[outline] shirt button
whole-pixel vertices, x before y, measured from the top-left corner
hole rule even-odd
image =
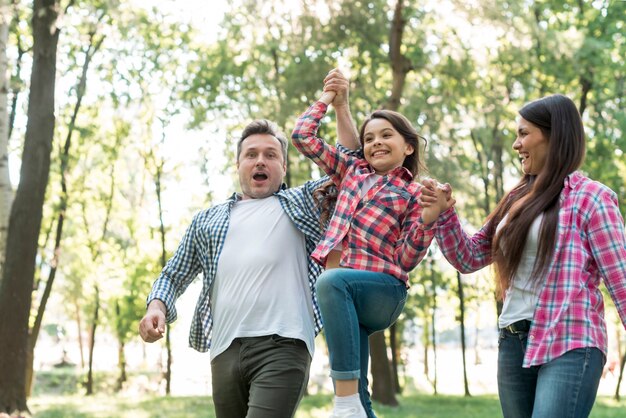
[[[534,336],[535,337],[532,333],[529,337],[529,339],[534,340]]]

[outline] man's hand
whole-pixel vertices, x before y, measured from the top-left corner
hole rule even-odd
[[[328,73],[324,80],[324,92],[331,91],[337,93],[332,103],[332,104],[335,109],[348,106],[349,90],[349,81],[339,69],[335,68]]]
[[[151,301],[145,315],[139,323],[139,334],[144,341],[150,343],[154,342],[162,338],[165,331],[166,305],[160,300],[156,299]]]

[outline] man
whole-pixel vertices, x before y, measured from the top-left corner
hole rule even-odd
[[[321,236],[319,213],[312,194],[327,178],[308,182],[298,188],[288,188],[282,183],[286,173],[287,139],[268,120],[257,120],[248,125],[243,132],[237,146],[237,165],[241,194],[236,193],[225,203],[214,206],[197,214],[185,234],[175,254],[169,261],[156,281],[148,298],[148,309],[139,326],[140,335],[148,343],[162,338],[166,324],[176,320],[175,302],[199,272],[203,271],[203,285],[190,330],[189,342],[194,349],[204,352],[210,348],[214,407],[218,418],[270,418],[293,417],[307,385],[315,335],[321,330],[321,319],[313,286],[322,269],[309,257]],[[348,80],[336,69],[325,78],[325,89],[336,91],[339,98],[334,104],[342,127],[339,133],[340,143],[354,149],[358,148],[358,135],[350,116],[348,102]]]

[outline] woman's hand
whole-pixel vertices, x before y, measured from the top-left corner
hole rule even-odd
[[[433,179],[426,179],[422,181],[422,187],[418,202],[423,208],[422,215],[422,221],[426,225],[436,221],[440,214],[454,205],[456,201],[452,196],[452,191],[451,186],[447,183],[442,185]]]

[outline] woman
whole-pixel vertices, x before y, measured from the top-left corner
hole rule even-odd
[[[586,177],[578,171],[585,154],[584,128],[577,108],[569,98],[555,94],[527,104],[521,109],[514,149],[518,153],[524,175],[518,184],[501,200],[480,231],[471,236],[464,232],[454,209],[445,210],[439,218],[436,239],[448,261],[462,273],[469,273],[494,263],[499,295],[505,300],[499,320],[498,389],[504,417],[587,417],[592,409],[607,352],[607,335],[602,294],[599,287],[602,278],[618,310],[622,323],[626,325],[626,245],[623,222],[615,193],[607,187]]]

